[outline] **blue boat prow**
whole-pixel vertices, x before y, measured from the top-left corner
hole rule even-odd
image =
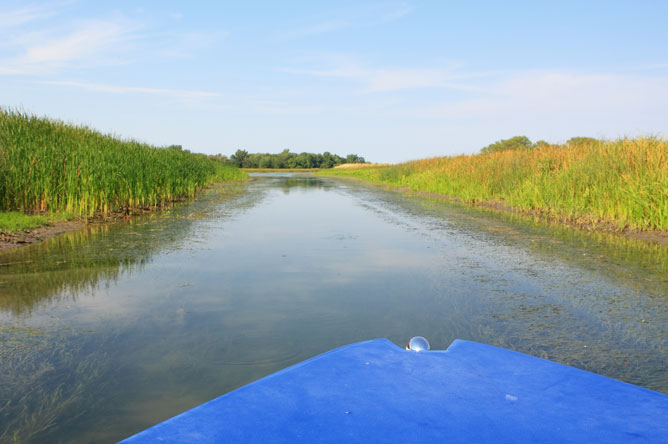
[[[468,341],[455,340],[447,351],[407,352],[384,338],[341,347],[273,374],[179,415],[127,439],[122,443],[380,443],[656,443],[668,443],[668,396],[598,375],[512,351]]]

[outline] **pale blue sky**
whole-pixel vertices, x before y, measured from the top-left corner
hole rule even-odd
[[[90,1],[21,2],[0,0],[0,106],[21,109],[158,145],[179,144],[195,152],[232,154],[238,147],[254,152],[294,151],[355,153],[377,162],[393,162],[439,155],[473,153],[491,142],[516,135],[560,143],[573,136],[616,137],[668,134],[668,1],[514,1],[482,2],[446,1],[268,1],[264,2]]]

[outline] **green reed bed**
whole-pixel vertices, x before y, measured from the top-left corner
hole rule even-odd
[[[0,109],[0,211],[17,211],[28,214],[48,212],[64,212],[84,217],[124,210],[160,206],[176,199],[194,196],[197,191],[210,183],[240,180],[248,176],[243,171],[217,162],[204,155],[172,148],[159,148],[138,142],[122,140],[84,127],[77,127],[57,121],[17,112]]]
[[[414,191],[438,194],[460,199],[467,203],[496,202],[521,210],[536,212],[570,222],[587,225],[608,224],[616,227],[649,230],[668,230],[668,141],[656,138],[638,138],[569,147],[556,145],[530,149],[510,150],[486,154],[433,158],[392,165],[326,170],[317,174],[354,177],[368,182],[406,188]]]

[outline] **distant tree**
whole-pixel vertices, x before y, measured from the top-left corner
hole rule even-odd
[[[290,163],[290,158],[294,156],[294,154],[290,153],[289,149],[284,149],[283,151],[275,156],[278,159],[277,164],[278,164],[277,168],[291,168],[288,166]]]
[[[327,151],[322,154],[322,160],[320,164],[320,168],[332,168],[335,164],[336,161],[334,157]]]
[[[249,153],[245,150],[240,149],[228,158],[220,154],[213,156],[216,160],[245,168],[272,168],[277,169],[292,168],[296,169],[319,168],[330,168],[345,163],[366,163],[364,158],[355,154],[351,154],[344,158],[338,155],[327,152],[319,154],[304,152],[298,154],[290,152],[290,149],[285,149],[280,153],[276,154],[264,153]]]
[[[248,152],[245,150],[238,149],[230,158],[231,163],[234,164],[239,167],[243,167],[244,166],[244,162],[248,156]]]
[[[589,145],[588,146],[594,145],[598,145],[602,143],[602,141],[594,138],[588,137],[573,137],[566,142],[566,145],[570,147]]]
[[[551,146],[551,144],[543,140],[536,141],[533,145],[534,148],[543,148]]]
[[[312,168],[313,163],[313,155],[309,153],[303,152],[302,151],[295,159],[295,168],[302,168],[306,169],[308,168]]]
[[[182,146],[180,145],[171,145],[167,146],[168,149],[172,149],[181,151],[182,150]]]
[[[272,168],[272,156],[270,155],[261,155],[259,159],[258,164],[258,168]]]
[[[516,136],[511,138],[503,140],[498,141],[485,147],[481,149],[481,153],[485,154],[490,153],[501,151],[519,149],[532,148],[532,142],[525,136]]]
[[[366,163],[364,158],[359,156],[355,154],[348,154],[346,157],[345,162],[348,163]]]
[[[219,153],[211,156],[215,161],[226,164],[226,163],[230,163],[230,162],[229,158],[225,155]]]

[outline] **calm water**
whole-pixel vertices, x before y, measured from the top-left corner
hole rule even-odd
[[[429,338],[433,348],[445,349],[454,338],[469,339],[505,347],[593,371],[668,394],[668,247],[550,227],[424,198],[412,197],[342,181],[298,175],[263,175],[234,191],[213,190],[164,214],[70,234],[0,256],[0,442],[115,442],[182,411],[277,370],[343,344],[384,336],[401,345],[417,334]]]

